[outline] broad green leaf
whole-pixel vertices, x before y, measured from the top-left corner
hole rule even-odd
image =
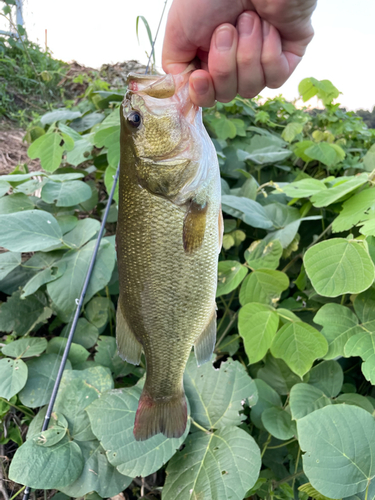
[[[130,388],[109,391],[93,402],[87,409],[93,431],[106,451],[109,462],[121,473],[130,477],[141,476],[146,476],[155,472],[170,459],[185,440],[190,428],[190,418],[185,433],[181,438],[168,439],[164,435],[159,434],[145,441],[136,441],[133,434],[135,415],[142,389],[138,385]]]
[[[104,181],[106,189],[108,194],[110,193],[113,185],[114,179],[114,177],[116,173],[117,167],[113,167],[109,165],[106,170],[105,173]],[[119,200],[119,185],[118,182],[115,189],[114,198],[118,206]]]
[[[216,295],[217,296],[225,295],[235,290],[245,277],[248,271],[246,267],[236,261],[221,261],[218,265],[218,283]]]
[[[40,180],[34,179],[30,180],[22,183],[13,188],[13,193],[22,193],[25,195],[30,195],[34,193],[34,192],[42,187],[46,181],[46,177],[45,179],[44,177],[42,182],[38,181]],[[29,199],[29,203],[33,201],[32,200],[30,196]]]
[[[47,430],[39,432],[27,437],[33,439],[34,443],[40,446],[47,447],[53,446],[62,440],[66,434],[68,429],[68,425],[67,421],[63,415],[55,412],[53,414],[56,418],[52,420]]]
[[[295,122],[291,122],[287,124],[282,133],[281,136],[284,140],[290,143],[295,139],[297,135],[301,133],[303,129],[303,123]]]
[[[219,344],[220,345],[216,348],[219,353],[226,353],[230,355],[228,356],[233,356],[238,350],[240,346],[239,337],[240,339],[239,335],[229,335],[225,337],[225,339]]]
[[[375,169],[375,145],[373,144],[370,148],[365,155],[362,160],[366,171],[371,172]]]
[[[241,287],[239,296],[241,304],[244,305],[250,302],[259,302],[275,306],[280,298],[282,291],[286,290],[289,286],[289,280],[287,275],[279,271],[265,269],[261,269],[252,272],[244,281]]]
[[[98,220],[89,218],[79,220],[74,229],[68,233],[64,235],[64,243],[74,250],[80,248],[91,239],[98,233],[100,228],[100,224]]]
[[[359,394],[354,393],[352,394],[342,394],[335,399],[335,403],[340,404],[342,403],[357,406],[365,410],[371,414],[372,415],[374,411],[374,408],[370,401],[365,397]]]
[[[76,441],[88,441],[96,439],[91,429],[89,418],[85,410],[91,403],[99,398],[100,392],[85,380],[79,379],[74,379],[69,382],[65,381],[64,386],[59,390],[54,409],[63,414],[68,422],[70,436]]]
[[[361,174],[358,176],[352,177],[347,180],[338,182],[331,188],[321,191],[312,196],[311,201],[315,207],[324,207],[336,202],[346,195],[350,193],[359,187],[367,182],[368,178],[368,174]]]
[[[102,393],[110,390],[114,388],[114,383],[110,371],[106,367],[102,366],[93,366],[83,370],[65,370],[62,379],[60,387],[61,390],[65,389],[72,381],[77,380],[83,381],[88,384],[92,387],[96,389],[98,393]]]
[[[43,126],[52,124],[55,122],[60,121],[73,120],[83,115],[78,111],[74,111],[64,108],[45,113],[40,119],[40,121]]]
[[[65,322],[69,321],[76,307],[75,301],[80,295],[92,254],[96,241],[92,240],[78,250],[71,250],[67,252],[61,262],[65,262],[67,266],[65,273],[58,279],[47,284],[47,290],[57,310],[59,315]],[[112,245],[107,241],[103,239],[100,246],[94,269],[86,295],[85,302],[89,301],[92,296],[107,285],[110,280],[115,263],[115,251]]]
[[[109,317],[110,312],[114,313],[113,304],[111,300],[105,297],[94,297],[86,306],[85,311],[85,315],[88,321],[99,329],[101,329],[107,324]]]
[[[267,383],[260,379],[254,379],[258,393],[258,397],[257,402],[251,405],[251,410],[250,417],[255,426],[260,429],[264,429],[261,419],[264,410],[274,407],[282,407],[281,399],[278,393],[271,387]]]
[[[239,425],[244,420],[245,416],[239,413],[243,410],[243,406],[246,400],[252,397],[256,392],[256,388],[254,382],[249,376],[241,363],[229,359],[220,365],[220,369],[216,371],[211,362],[198,367],[194,356],[191,355],[187,364],[184,375],[184,386],[190,405],[192,418],[206,429],[220,429],[229,425]]]
[[[32,440],[26,441],[17,451],[12,460],[9,472],[10,479],[20,484],[24,484],[36,489],[51,489],[63,487],[69,485],[79,477],[83,468],[83,459],[81,451],[78,445],[66,436],[62,440],[53,446],[49,447],[41,447]]]
[[[308,383],[321,390],[329,397],[333,397],[337,396],[340,392],[343,384],[344,376],[343,371],[340,365],[337,361],[331,360],[329,361],[324,361],[320,363],[311,369]]]
[[[323,305],[313,319],[314,323],[324,326],[320,333],[326,338],[329,347],[324,359],[332,359],[344,355],[344,347],[349,338],[358,332],[358,319],[354,313],[347,307],[333,303],[329,303]]]
[[[321,99],[324,105],[331,104],[334,99],[338,97],[340,93],[336,87],[328,80],[318,80],[314,78],[310,77],[311,78],[306,78],[301,81],[298,87],[298,90],[304,102],[308,101],[310,99],[316,95]]]
[[[46,176],[46,173],[40,170],[41,171],[36,171],[30,172],[26,174],[12,174],[0,176],[0,181],[6,181],[10,183],[21,182],[25,181],[33,177],[38,176]]]
[[[67,207],[79,204],[89,199],[92,193],[90,187],[85,183],[79,180],[75,180],[63,182],[55,182],[50,180],[42,187],[41,196],[44,202],[51,204],[56,203],[56,207]]]
[[[28,376],[26,385],[19,394],[22,404],[31,408],[36,408],[44,405],[48,402],[51,395],[54,383],[56,379],[59,367],[62,358],[56,354],[43,354],[39,357],[31,359],[26,362],[28,369]],[[66,369],[71,369],[70,361],[67,361]]]
[[[359,229],[360,233],[366,236],[375,236],[375,215],[374,217],[375,210],[373,210],[372,214],[367,216],[369,219],[370,220],[362,221],[360,224],[363,226]]]
[[[315,144],[314,143],[314,142],[310,140],[303,140],[305,141],[300,141],[293,145],[293,151],[296,156],[300,158],[307,163],[311,162],[311,158],[305,154],[305,151]]]
[[[100,148],[104,146],[108,149],[107,156],[109,165],[116,168],[120,159],[120,126],[113,126],[111,127],[101,128],[95,133],[94,140],[95,145]],[[118,115],[120,113],[117,111]],[[104,122],[101,124],[104,125]]]
[[[243,338],[245,351],[249,359],[250,364],[255,363],[263,359],[271,345],[279,325],[279,316],[270,307],[264,304],[259,304],[255,303],[249,303],[242,307],[239,312],[238,323],[238,329],[241,336]]]
[[[52,174],[48,175],[48,179],[51,181],[56,182],[65,182],[80,179],[81,179],[86,176],[85,175],[82,171],[77,171],[79,172],[71,172],[60,174]]]
[[[233,139],[237,134],[237,130],[235,124],[225,116],[221,114],[219,118],[215,118],[209,122],[213,128],[218,138],[218,139],[225,140],[229,138]]]
[[[184,449],[177,452],[169,463],[167,469],[167,476],[163,490],[163,500],[189,500],[193,498],[203,500],[229,500],[242,500],[245,494],[255,483],[258,477],[261,464],[260,451],[258,446],[252,437],[244,431],[235,427],[226,427],[212,434],[194,433],[187,438]]]
[[[339,216],[334,219],[332,227],[333,232],[342,232],[350,229],[361,221],[365,220],[367,213],[375,207],[375,190],[373,189],[366,189],[357,193],[344,202],[342,210],[339,215]]]
[[[0,307],[0,331],[10,333],[12,333],[17,336],[21,336],[26,334],[33,330],[38,324],[43,323],[52,315],[52,310],[45,305],[46,303],[45,296],[38,293],[24,299],[20,299],[21,291],[17,291],[7,298],[7,302],[2,303]]]
[[[295,384],[300,382],[300,378],[294,373],[290,369],[282,359],[278,359],[268,354],[265,359],[265,365],[257,371],[257,377],[265,382],[275,390],[278,394],[283,395],[289,394],[291,389]]]
[[[283,248],[279,240],[274,240],[267,243],[266,241],[262,240],[258,240],[253,242],[249,248],[245,252],[245,258],[249,267],[254,270],[263,269],[269,269],[276,270],[279,264],[280,259],[282,255]]]
[[[99,330],[95,326],[90,323],[84,318],[79,318],[73,338],[73,342],[82,346],[87,349],[93,347],[96,343],[98,339],[99,334]],[[67,324],[63,329],[60,335],[62,337],[68,337],[70,330],[71,324]]]
[[[3,215],[32,210],[35,208],[35,205],[30,197],[22,193],[16,193],[0,198],[0,214]]]
[[[289,157],[292,153],[289,149],[284,149],[280,143],[280,139],[277,143],[273,138],[266,136],[253,135],[249,145],[243,144],[243,149],[239,148],[237,151],[238,160],[243,161],[250,160],[256,164],[260,165],[279,162],[284,160]]]
[[[265,211],[272,222],[274,229],[279,229],[284,228],[294,221],[300,220],[300,214],[299,210],[294,207],[275,202],[264,206]]]
[[[328,345],[326,339],[314,328],[306,323],[300,321],[284,325],[277,334],[271,346],[271,352],[273,356],[283,359],[290,368],[294,372],[302,378],[309,370],[316,359],[321,358],[325,355],[328,349]]]
[[[306,198],[316,194],[327,189],[326,185],[322,182],[316,179],[312,178],[306,178],[286,185],[281,187],[281,189],[288,197],[293,198]]]
[[[126,362],[122,360],[118,354],[116,340],[114,337],[106,336],[99,336],[96,348],[95,359],[96,362],[108,368],[114,376],[116,378],[120,376],[124,376],[131,372],[134,368],[133,366]]]
[[[46,413],[47,407],[47,406],[40,410],[30,423],[26,436],[26,440],[33,439],[36,437],[40,437],[41,429],[43,425]],[[49,423],[48,430],[56,428],[66,431],[62,435],[61,439],[64,437],[68,428],[68,423],[64,416],[60,413],[53,411]],[[37,439],[41,445],[45,444],[45,445],[49,446],[48,439],[45,440],[41,439]]]
[[[54,172],[60,165],[63,153],[66,148],[62,135],[55,132],[51,132],[43,135],[33,142],[28,149],[28,156],[32,159],[40,158],[41,164],[43,169],[48,172]]]
[[[56,217],[56,219],[59,225],[63,235],[69,232],[74,229],[74,228],[78,222],[78,221],[77,217],[70,215],[61,215],[63,216]]]
[[[345,151],[339,146],[334,144],[330,144],[326,142],[320,142],[322,143],[315,144],[305,149],[304,154],[311,159],[319,161],[328,167],[332,167],[344,159],[346,155]]]
[[[360,356],[364,362],[362,365],[362,371],[366,379],[375,385],[375,320],[362,326],[363,331],[351,337],[345,345],[344,350],[345,357],[356,356]]]
[[[4,398],[9,400],[21,390],[25,385],[27,380],[28,374],[28,369],[25,363],[20,359],[16,359],[4,358],[0,360],[0,371],[1,375],[0,384],[0,397]]]
[[[74,149],[68,152],[66,157],[67,163],[72,165],[77,166],[91,158],[91,153],[93,149],[93,144],[87,140],[87,138],[85,135],[84,137],[80,136],[80,139],[75,141]]]
[[[4,196],[9,190],[11,186],[8,182],[1,180],[0,181],[0,197]]]
[[[6,252],[0,254],[0,281],[4,279],[11,271],[21,264],[21,252]]]
[[[335,297],[347,293],[359,293],[367,289],[371,285],[374,280],[375,274],[374,264],[366,251],[360,243],[340,238],[335,238],[318,243],[309,249],[304,256],[304,263],[306,271],[316,292],[327,297]]]
[[[23,299],[35,293],[42,286],[61,277],[65,271],[67,265],[63,262],[56,262],[55,264],[53,263],[45,269],[39,272],[28,281],[24,287],[22,292],[21,299]]]
[[[374,285],[368,289],[364,292],[356,296],[354,302],[354,309],[356,313],[362,322],[365,323],[375,320],[375,287]]]
[[[90,354],[84,347],[78,344],[72,343],[69,351],[68,358],[72,364],[73,368],[76,365],[86,361]],[[67,339],[60,337],[54,337],[49,341],[46,353],[51,353],[62,354],[64,351],[67,343]]]
[[[0,245],[11,251],[18,252],[31,252],[41,250],[45,250],[55,245],[61,244],[62,238],[61,230],[56,220],[50,213],[39,210],[26,210],[28,211],[4,215],[0,215]]]
[[[294,420],[298,420],[319,409],[332,404],[331,399],[320,389],[305,383],[298,383],[292,387],[289,401],[291,413]]]
[[[239,218],[249,225],[256,228],[269,229],[273,229],[273,224],[264,207],[257,202],[248,198],[231,195],[224,195],[221,197],[222,203],[222,208],[223,212],[227,213],[237,218]]]
[[[265,409],[261,417],[263,424],[265,428],[270,434],[278,439],[283,440],[287,440],[291,438],[296,435],[296,431],[295,424],[292,420],[291,416],[288,412],[281,408],[277,407],[273,407],[271,408]]]
[[[304,493],[314,500],[331,500],[331,499],[325,496],[320,493],[309,483],[306,483],[298,487],[298,490]],[[351,498],[350,500],[355,500]]]
[[[365,489],[368,483],[375,475],[375,422],[372,416],[364,410],[350,405],[334,405],[320,409],[297,422],[297,426],[300,446],[305,453],[303,457],[303,469],[311,484],[321,493],[331,498],[340,498],[359,493]]]
[[[128,487],[132,480],[131,478],[119,473],[108,461],[105,454],[105,451],[97,439],[92,441],[80,442],[77,443],[81,450],[83,458],[84,466],[81,474],[77,480],[68,486],[60,487],[60,491],[74,498],[78,498],[83,496],[90,492],[94,491],[98,493],[101,497],[106,498],[115,496]]]
[[[95,208],[98,204],[99,200],[99,191],[98,191],[96,182],[93,180],[89,180],[85,182],[89,186],[91,190],[91,195],[89,199],[81,203],[80,204],[80,208],[82,208],[85,212],[89,212],[95,209]],[[113,222],[110,217],[110,215],[108,215],[107,221],[109,222]]]
[[[27,338],[16,340],[7,345],[2,348],[2,352],[4,355],[16,358],[26,358],[30,357],[37,356],[44,352],[47,347],[47,339],[38,337],[34,338]]]

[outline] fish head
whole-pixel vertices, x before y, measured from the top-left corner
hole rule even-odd
[[[130,74],[128,78],[128,90],[123,103],[121,117],[124,136],[123,140],[129,142],[135,157],[139,159],[157,160],[172,158],[187,146],[189,132],[188,122],[193,120],[199,108],[191,103],[188,93],[188,74],[175,77],[171,75],[161,76],[154,76]]]

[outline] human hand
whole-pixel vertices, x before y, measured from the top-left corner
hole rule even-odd
[[[246,98],[254,97],[265,87],[278,88],[287,80],[297,66],[314,34],[311,22],[311,16],[318,0],[174,0],[169,13],[164,41],[162,61],[164,71],[174,74],[182,72],[196,56],[201,60],[201,69],[194,71],[190,77],[190,97],[195,104],[201,106],[212,106],[216,100],[227,103],[234,98],[237,93]]]

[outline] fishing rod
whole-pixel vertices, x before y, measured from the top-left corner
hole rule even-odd
[[[48,427],[57,395],[74,335],[87,290],[95,265],[101,241],[105,231],[105,226],[118,181],[120,170],[120,163],[119,161],[113,180],[113,184],[109,196],[99,232],[85,279],[79,299],[76,303],[76,309],[62,358],[49,402],[41,431],[46,431]],[[154,52],[154,48],[168,0],[165,0],[163,10],[160,18],[158,27],[152,45],[151,51],[146,68],[145,73],[148,74],[150,62]],[[22,500],[29,500],[31,490],[30,486],[26,486],[24,492]]]

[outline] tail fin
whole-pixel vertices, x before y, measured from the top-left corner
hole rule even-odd
[[[181,392],[168,398],[163,398],[153,399],[150,395],[147,390],[143,389],[136,414],[134,428],[133,432],[136,440],[141,441],[145,440],[159,433],[163,433],[167,438],[178,438],[182,436],[185,431],[187,422],[187,405],[184,392]]]

